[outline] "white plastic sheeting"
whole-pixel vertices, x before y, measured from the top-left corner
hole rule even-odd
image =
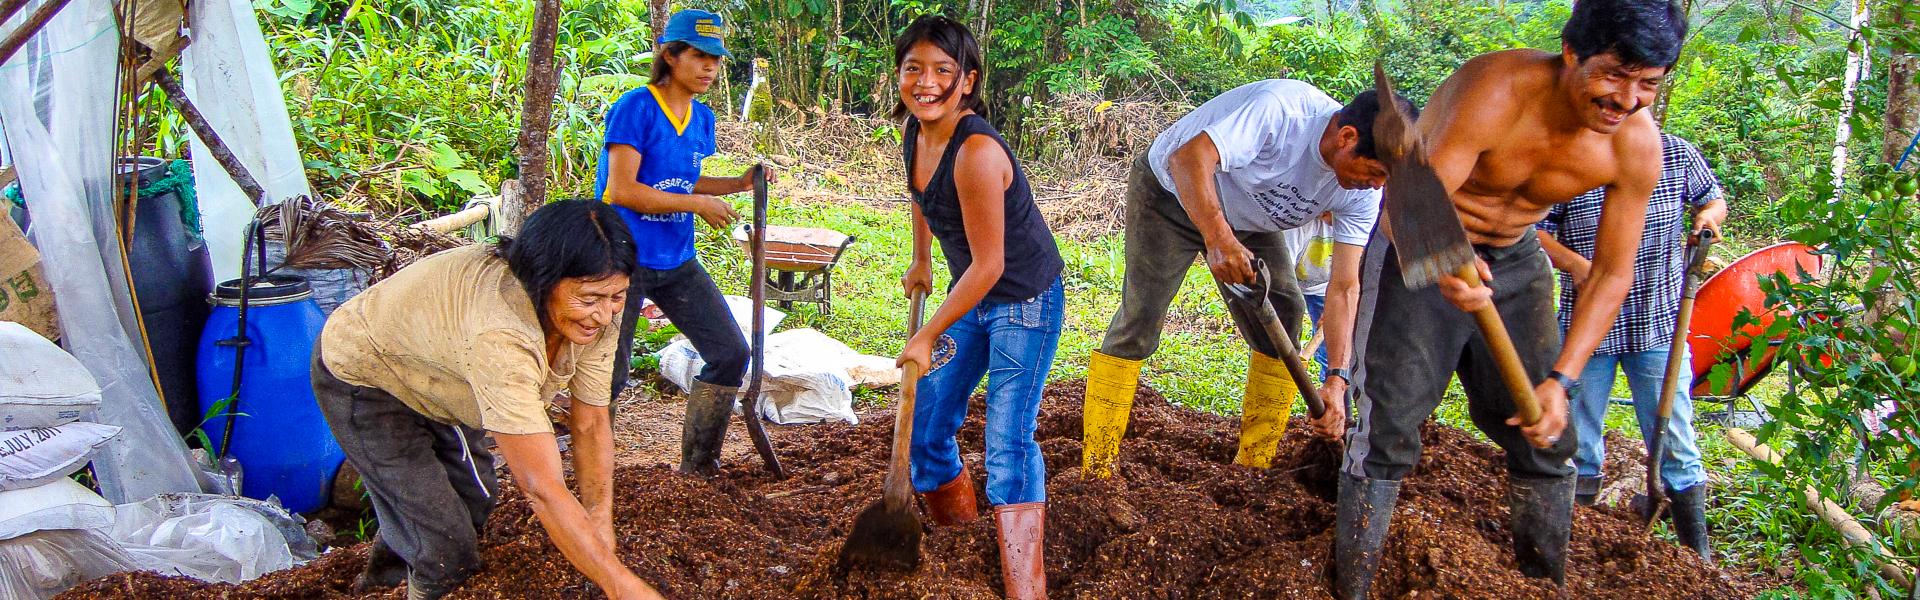
[[[182,54],[184,88],[220,138],[266,191],[271,204],[311,192],[294,139],[289,117],[272,58],[249,0],[207,0],[194,3],[188,15],[194,41]],[[256,209],[252,199],[247,198],[196,136],[190,146],[198,201],[215,276],[219,282],[238,277],[244,229]]]
[[[107,533],[121,548],[147,564],[143,568],[169,575],[180,575],[211,582],[240,583],[273,571],[295,567],[318,555],[313,544],[296,519],[275,503],[248,499],[195,494],[170,494],[115,507],[115,520]]]
[[[118,42],[109,0],[73,0],[0,71],[0,115],[32,217],[31,239],[42,254],[43,268],[55,295],[67,349],[91,372],[103,393],[97,420],[124,430],[95,455],[95,472],[105,496],[118,503],[166,492],[199,490],[185,446],[165,415],[141,353],[129,289],[117,239],[112,188],[114,77]],[[7,30],[47,0],[36,0],[20,11]]]

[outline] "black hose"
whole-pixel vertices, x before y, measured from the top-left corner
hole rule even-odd
[[[235,361],[231,389],[226,408],[226,422],[216,460],[223,459],[229,454],[231,441],[237,417],[245,362],[245,351],[251,343],[247,335],[247,319],[250,303],[250,290],[254,282],[253,275],[249,272],[248,250],[254,250],[260,276],[264,277],[266,273],[266,258],[265,235],[258,218],[249,223],[243,242],[236,336],[218,341],[218,345],[234,347],[235,351]]]

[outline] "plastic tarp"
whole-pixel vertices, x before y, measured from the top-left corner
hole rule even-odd
[[[144,568],[170,575],[182,575],[213,582],[236,583],[249,580],[266,573],[296,566],[318,555],[315,544],[305,532],[300,521],[273,502],[199,494],[169,494],[115,507],[115,520],[108,533],[125,550],[148,564]]]
[[[182,54],[184,88],[222,140],[265,190],[270,203],[311,194],[271,55],[249,0],[207,0],[195,3],[188,17],[194,40]],[[238,278],[244,230],[256,210],[252,199],[247,198],[196,136],[190,143],[195,182],[208,248],[217,281]]]
[[[859,419],[852,406],[852,389],[857,385],[880,382],[855,376],[857,370],[869,375],[891,371],[891,359],[860,354],[838,341],[813,329],[801,328],[767,336],[765,380],[762,385],[760,417],[784,425],[840,421],[857,424]],[[662,377],[686,390],[705,363],[687,340],[681,339],[658,352]]]
[[[118,503],[166,492],[199,490],[184,444],[165,415],[142,354],[130,290],[116,232],[112,172],[116,57],[119,43],[109,0],[73,0],[0,70],[0,115],[26,198],[32,198],[30,238],[42,254],[44,272],[55,293],[66,349],[88,369],[101,388],[102,402],[95,419],[124,430],[95,455],[95,473],[106,498]],[[34,0],[6,26],[10,30],[46,0]]]

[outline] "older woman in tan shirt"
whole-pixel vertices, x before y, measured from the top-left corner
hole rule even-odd
[[[493,506],[497,480],[483,437],[491,432],[544,528],[567,559],[612,598],[659,598],[658,594],[623,565],[616,555],[611,517],[612,438],[608,405],[616,331],[635,257],[632,238],[619,217],[603,204],[574,200],[546,205],[529,217],[519,238],[450,250],[422,259],[342,305],[326,324],[314,353],[313,387],[327,422],[371,496],[380,528],[366,570],[355,583],[356,591],[406,584],[409,599],[438,598],[478,570],[477,535]],[[546,406],[563,387],[573,395],[570,416],[578,497],[569,492]]]

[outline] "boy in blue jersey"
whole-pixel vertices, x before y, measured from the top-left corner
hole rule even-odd
[[[674,13],[659,40],[649,85],[627,92],[609,109],[604,147],[596,180],[596,196],[615,207],[636,241],[638,264],[627,299],[616,357],[612,391],[616,399],[626,386],[634,332],[643,296],[652,299],[706,361],[690,390],[683,430],[680,472],[708,474],[716,470],[726,426],[749,360],[749,349],[718,288],[696,258],[694,244],[695,216],[718,230],[728,227],[738,216],[731,204],[715,196],[750,191],[751,171],[736,177],[703,177],[701,162],[715,152],[715,117],[709,108],[692,97],[706,91],[719,75],[720,62],[729,55],[722,42],[726,24],[719,15],[692,9]]]

